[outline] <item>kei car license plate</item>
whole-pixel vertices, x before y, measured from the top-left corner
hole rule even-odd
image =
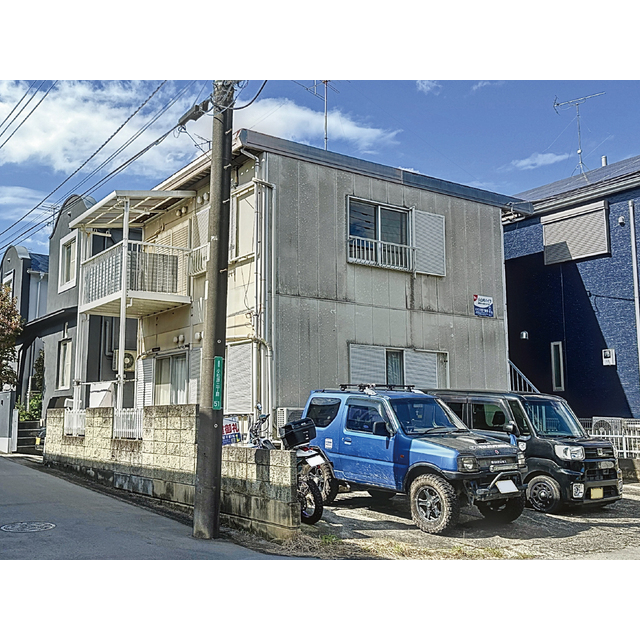
[[[512,480],[508,479],[509,480],[501,480],[496,482],[496,485],[501,493],[505,494],[510,493],[514,493],[518,491],[517,487]]]
[[[313,455],[305,460],[308,465],[309,463],[309,466],[318,466],[324,463],[324,459],[319,455]]]
[[[595,487],[590,489],[590,495],[591,499],[602,499],[604,494],[603,493],[603,488],[601,487]]]

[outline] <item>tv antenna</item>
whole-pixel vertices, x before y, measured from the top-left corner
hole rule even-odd
[[[334,92],[339,93],[339,91],[329,83],[332,81],[326,80],[318,81],[316,80],[310,88],[298,82],[295,83],[298,84],[318,98],[324,101],[324,149],[327,150],[328,142],[328,88],[331,88]],[[323,96],[318,90],[320,84],[324,86]]]
[[[582,174],[585,175],[585,168],[588,169],[582,160],[582,154],[581,135],[579,106],[582,104],[588,99],[599,96],[604,95],[604,91],[599,93],[560,103],[557,102],[557,95],[554,100],[554,109],[558,114],[558,107],[575,105],[576,110],[576,114],[578,134],[578,158],[579,162],[576,168],[579,168]]]

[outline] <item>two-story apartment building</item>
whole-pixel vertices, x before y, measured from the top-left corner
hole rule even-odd
[[[228,279],[226,379],[224,413],[249,417],[258,402],[281,423],[302,407],[311,389],[351,382],[411,384],[421,387],[507,388],[509,381],[501,213],[508,210],[531,212],[528,205],[513,198],[243,130],[235,136]],[[142,406],[198,403],[201,343],[206,338],[205,297],[212,294],[205,280],[208,238],[210,163],[204,155],[150,191],[116,191],[71,219],[68,232],[78,239],[77,344],[90,345],[92,317],[137,320],[137,342],[114,354],[112,364],[116,381],[112,398],[115,437],[141,437]],[[74,406],[78,411],[89,406],[80,389],[87,384],[88,369],[75,385]],[[110,246],[95,246],[100,233],[112,236]],[[88,346],[75,362],[85,362]]]

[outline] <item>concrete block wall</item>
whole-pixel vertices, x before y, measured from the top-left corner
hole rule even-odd
[[[44,456],[46,465],[63,467],[87,476],[98,482],[123,490],[170,502],[190,512],[194,504],[197,449],[198,405],[145,406],[143,418],[143,438],[138,440],[112,438],[113,408],[91,408],[86,410],[85,437],[64,436],[64,409],[50,409],[47,413],[47,433]],[[232,526],[244,529],[271,539],[292,537],[300,528],[300,513],[296,495],[297,473],[295,453],[287,451],[265,451],[229,445],[222,448],[222,466],[221,519]]]

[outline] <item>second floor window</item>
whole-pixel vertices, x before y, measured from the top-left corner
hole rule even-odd
[[[409,210],[391,208],[387,206],[349,199],[349,257],[350,261],[374,264],[385,267],[406,270],[410,270],[412,266],[409,232]]]
[[[59,291],[61,291],[75,286],[76,280],[77,237],[75,233],[62,239],[60,245],[59,272]]]

